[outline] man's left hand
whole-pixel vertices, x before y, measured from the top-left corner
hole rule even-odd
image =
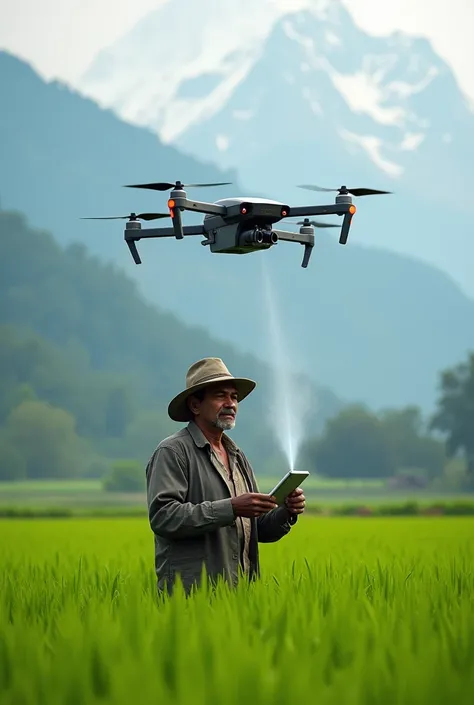
[[[296,488],[285,500],[285,504],[288,510],[293,514],[300,514],[304,512],[305,506],[305,497],[301,488]]]

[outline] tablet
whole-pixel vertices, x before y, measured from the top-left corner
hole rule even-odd
[[[283,477],[268,495],[276,497],[277,504],[280,505],[284,503],[285,498],[301,484],[310,474],[308,471],[294,471],[290,471]]]

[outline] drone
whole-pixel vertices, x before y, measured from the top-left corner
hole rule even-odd
[[[309,219],[309,216],[337,215],[343,218],[339,238],[339,244],[346,245],[352,220],[357,208],[352,202],[352,197],[380,194],[388,194],[392,192],[365,188],[328,188],[312,185],[302,185],[298,188],[322,192],[338,192],[334,203],[329,205],[293,206],[269,199],[240,197],[220,199],[213,203],[188,199],[186,188],[226,186],[231,182],[186,184],[176,181],[125,185],[125,187],[170,192],[167,204],[168,213],[132,213],[127,216],[111,216],[85,219],[127,219],[124,237],[136,265],[142,263],[135,243],[146,238],[174,237],[179,240],[186,236],[203,236],[202,245],[209,246],[211,253],[245,254],[271,248],[281,241],[296,242],[305,246],[301,267],[308,266],[315,240],[314,228],[339,227],[334,224]],[[201,225],[182,225],[182,211],[188,211],[205,214]],[[298,233],[274,228],[274,224],[291,217],[305,219],[298,221],[289,221],[301,225]],[[143,229],[140,220],[148,221],[171,217],[172,227]]]

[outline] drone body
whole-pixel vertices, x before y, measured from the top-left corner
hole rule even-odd
[[[289,212],[289,207],[282,203],[265,199],[246,197],[239,198],[227,198],[216,201],[215,205],[221,206],[226,209],[226,215],[219,215],[205,214],[202,228],[206,231],[207,241],[212,253],[243,254],[251,253],[257,250],[268,249],[278,242],[278,237],[271,227]]]
[[[136,265],[141,263],[136,245],[137,241],[147,238],[174,237],[179,240],[188,235],[200,235],[205,237],[201,244],[209,247],[212,253],[243,254],[269,249],[281,241],[297,242],[305,246],[302,267],[307,267],[314,243],[314,227],[338,227],[333,224],[308,220],[307,215],[336,215],[343,218],[339,240],[339,244],[346,244],[353,215],[356,211],[351,195],[361,196],[390,192],[367,189],[348,189],[344,186],[339,189],[323,189],[311,186],[301,186],[311,190],[338,191],[335,202],[329,205],[293,206],[269,199],[240,197],[222,199],[212,203],[188,199],[185,188],[224,185],[228,184],[191,184],[186,186],[179,182],[173,183],[154,183],[133,185],[129,188],[142,188],[163,191],[172,189],[168,200],[168,213],[145,213],[119,217],[127,219],[124,236]],[[272,226],[289,217],[305,217],[305,221],[298,221],[301,226],[299,233],[276,229]],[[202,225],[182,226],[182,211],[190,211],[205,214]],[[139,220],[150,220],[171,217],[172,227],[143,229]]]

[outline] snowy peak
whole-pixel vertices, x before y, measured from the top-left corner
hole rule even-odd
[[[339,10],[337,20],[333,17],[331,23],[322,22],[305,12],[283,18],[267,45],[267,52],[272,51],[274,69],[279,65],[284,81],[299,87],[301,99],[320,119],[318,126],[330,119],[335,134],[349,153],[364,155],[384,173],[394,178],[405,175],[421,145],[429,142],[429,147],[441,148],[443,157],[447,146],[452,144],[455,132],[464,125],[472,130],[474,124],[450,71],[433,51],[429,43],[422,39],[412,39],[398,32],[387,38],[369,37],[356,28],[348,14]],[[287,57],[297,52],[299,57],[289,70]],[[298,121],[296,105],[291,122],[296,126]]]
[[[417,149],[424,142],[428,129],[443,145],[452,141],[452,115],[431,110],[441,93],[453,93],[454,82],[446,67],[423,40],[411,40],[398,33],[387,39],[369,38],[358,30],[344,8],[332,6],[329,18],[307,11],[286,15],[277,22],[265,43],[264,51],[255,52],[255,61],[246,65],[243,77],[218,110],[202,111],[198,120],[180,134],[189,150],[191,133],[196,149],[226,165],[240,166],[228,150],[235,132],[249,144],[262,138],[253,120],[259,111],[275,110],[287,96],[292,102],[284,108],[286,127],[290,123],[293,131],[322,129],[321,125],[330,124],[335,137],[342,142],[346,150],[362,149],[377,166],[391,177],[399,177],[403,172],[406,153]],[[200,148],[196,140],[198,132],[211,124],[215,137],[214,150],[206,139]],[[208,100],[214,104],[218,88],[212,88],[206,96],[195,97],[196,102]],[[456,96],[448,105],[460,106],[460,97]],[[301,116],[307,111],[311,113],[312,124]],[[241,121],[246,121],[246,134],[242,130]],[[382,146],[386,147],[386,154],[382,156]],[[433,115],[438,125],[432,125]]]
[[[453,138],[452,117],[447,110],[446,119],[433,111],[432,92],[440,78],[444,78],[442,90],[454,94],[456,90],[451,74],[425,40],[409,38],[399,33],[386,38],[368,37],[356,27],[350,15],[339,2],[300,0],[291,4],[269,0],[240,0],[226,3],[223,13],[221,0],[205,0],[197,4],[189,0],[182,3],[178,20],[174,3],[168,2],[143,19],[121,40],[100,54],[81,81],[79,88],[105,106],[114,108],[125,120],[156,130],[165,142],[175,141],[193,127],[208,122],[223,112],[239,87],[246,83],[259,62],[263,63],[267,72],[278,74],[285,83],[300,85],[300,99],[309,106],[315,117],[339,117],[342,105],[349,113],[345,122],[338,120],[338,135],[348,148],[361,148],[391,176],[399,176],[404,170],[399,161],[380,155],[381,139],[378,131],[382,129],[389,140],[388,151],[405,152],[415,150],[426,139],[426,130],[435,128],[442,143],[449,144]],[[234,120],[249,120],[251,107],[234,110]],[[216,133],[216,142],[222,151],[226,144],[221,128]],[[252,86],[251,104],[256,103],[258,86]],[[294,8],[282,15],[284,6]],[[456,92],[455,100],[458,104],[462,97]]]
[[[247,179],[249,152],[260,154],[262,158],[284,140],[287,144],[304,141],[309,160],[325,158],[324,145],[331,144],[331,153],[340,155],[341,163],[358,162],[357,170],[365,163],[376,168],[381,178],[398,181],[403,177],[409,187],[421,181],[419,158],[422,154],[429,180],[440,173],[443,161],[443,179],[457,189],[462,183],[462,173],[469,163],[466,156],[472,149],[472,139],[469,135],[474,123],[448,67],[436,56],[427,40],[408,38],[400,33],[384,38],[368,37],[355,26],[349,14],[339,7],[336,14],[334,6],[329,21],[308,11],[288,14],[277,22],[265,43],[265,49],[219,111],[201,118],[179,136],[179,144],[203,158],[211,158],[224,167],[237,167]],[[430,185],[443,198],[445,184],[438,179]]]
[[[169,0],[140,21],[116,43],[99,53],[76,87],[101,105],[115,109],[123,119],[158,131],[165,142],[175,139],[191,124],[218,111],[264,52],[266,40],[281,17],[307,7],[311,16],[330,23],[338,20],[339,13],[344,11],[337,0],[226,0],[225,4],[220,0],[182,0],[177,14],[176,4]]]
[[[170,141],[203,116],[213,114],[222,106],[262,52],[265,40],[282,11],[283,0],[226,0],[225,4],[220,0],[182,0],[177,11],[176,4],[170,0],[138,22],[136,26],[119,41],[99,54],[79,83],[78,88],[101,104],[113,108],[126,120],[158,130],[163,141]],[[306,4],[307,0],[292,0],[295,7]]]

